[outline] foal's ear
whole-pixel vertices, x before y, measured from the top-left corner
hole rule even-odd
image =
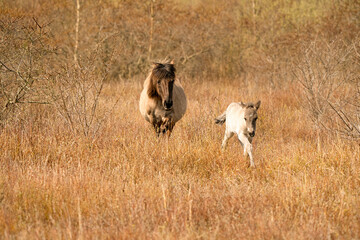
[[[260,107],[261,101],[260,100],[255,104],[255,108],[258,109]]]
[[[170,62],[170,64],[174,64],[174,60],[173,58]]]
[[[246,104],[242,102],[240,102],[241,107],[244,107],[242,108],[246,107]]]

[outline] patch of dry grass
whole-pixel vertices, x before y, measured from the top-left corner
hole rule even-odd
[[[73,135],[58,115],[48,106],[32,106],[26,109],[17,123],[4,129],[0,134],[1,161],[0,174],[0,230],[3,238],[89,239],[93,238],[148,239],[221,239],[225,238],[262,239],[315,239],[334,238],[355,239],[360,237],[360,171],[360,148],[358,143],[323,137],[323,152],[317,152],[314,133],[296,96],[296,86],[290,86],[285,90],[268,90],[242,85],[240,80],[209,82],[185,79],[183,83],[188,97],[188,110],[184,118],[176,125],[170,140],[156,138],[149,124],[142,119],[138,110],[138,100],[142,83],[138,82],[107,83],[99,107],[105,111],[119,98],[118,103],[97,137],[93,139]],[[252,101],[261,100],[257,133],[254,142],[256,169],[248,169],[248,160],[242,156],[242,148],[235,138],[231,139],[227,150],[222,154],[219,149],[225,128],[214,125],[213,120],[232,101]]]

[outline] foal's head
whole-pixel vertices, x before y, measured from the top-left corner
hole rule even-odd
[[[161,101],[163,106],[166,110],[170,110],[172,108],[173,104],[172,96],[173,92],[173,87],[175,79],[175,72],[176,70],[174,66],[173,62],[169,63],[154,63],[154,67],[151,73],[150,86],[148,92],[149,97],[155,98],[159,98]]]
[[[259,101],[255,104],[251,103],[245,103],[247,104],[241,103],[241,105],[244,109],[245,107],[244,119],[246,126],[247,131],[251,138],[255,136],[256,125],[256,121],[258,117],[257,115],[257,111],[260,106],[261,101]]]

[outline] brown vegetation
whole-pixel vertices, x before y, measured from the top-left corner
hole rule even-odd
[[[140,239],[221,239],[225,238],[254,239],[360,239],[360,133],[360,50],[359,35],[360,30],[359,1],[301,1],[283,0],[221,1],[207,0],[137,1],[117,0],[81,1],[78,13],[76,1],[56,0],[6,0],[0,2],[0,237],[6,239],[14,238],[81,239],[101,238]],[[157,139],[150,126],[142,118],[138,109],[139,96],[151,62],[173,57],[188,100],[188,112],[177,125],[169,141]],[[262,100],[254,146],[254,158],[257,168],[249,169],[238,141],[230,140],[227,151],[220,153],[220,147],[224,129],[214,124],[213,120],[232,101],[253,101]]]

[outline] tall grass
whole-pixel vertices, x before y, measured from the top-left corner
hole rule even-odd
[[[283,238],[287,239],[322,238],[359,238],[359,229],[359,157],[360,151],[358,143],[324,138],[323,151],[317,152],[313,131],[294,95],[281,91],[270,93],[264,89],[253,93],[251,88],[243,88],[241,84],[184,82],[189,101],[189,109],[184,118],[175,128],[170,140],[156,138],[149,124],[141,118],[137,108],[140,83],[110,83],[105,88],[106,98],[101,106],[107,108],[107,103],[120,95],[120,102],[96,139],[73,135],[61,119],[48,108],[31,107],[22,122],[1,132],[1,211],[0,226],[3,237],[8,238],[171,238]],[[219,152],[224,129],[214,124],[212,119],[232,101],[262,99],[257,134],[254,142],[256,169],[248,169],[248,160],[243,157],[240,144],[233,138],[226,153]]]

